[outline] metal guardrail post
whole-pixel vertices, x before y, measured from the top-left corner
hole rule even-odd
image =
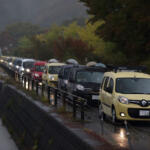
[[[24,78],[22,74],[21,77],[22,83],[24,80]]]
[[[42,96],[44,96],[44,92],[45,86],[46,85],[42,84],[42,90],[41,88]]]
[[[54,97],[55,101],[55,106],[57,106],[57,94],[58,92],[56,88],[55,91],[55,99]]]
[[[21,82],[20,76],[17,72],[18,77],[18,81]]]
[[[81,100],[81,120],[84,120],[84,102],[85,101]]]
[[[15,74],[15,81],[18,81],[18,77],[16,71]]]
[[[34,80],[32,80],[32,90],[34,90]]]
[[[62,100],[64,108],[66,109],[66,93],[63,92],[62,95]]]
[[[28,90],[30,90],[30,78],[28,78]]]
[[[50,103],[51,105],[50,94],[50,86],[48,86],[47,89],[47,96]]]
[[[22,77],[24,78],[24,86],[26,89],[26,77]]]
[[[76,97],[73,97],[73,117],[75,120],[76,116]]]
[[[36,81],[36,93],[38,96],[39,86],[38,85],[38,81]]]

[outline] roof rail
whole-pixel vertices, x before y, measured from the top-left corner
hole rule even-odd
[[[116,73],[119,72],[123,71],[127,71],[132,72],[130,71],[135,72],[146,72],[147,68],[146,66],[118,66],[108,65],[107,68],[108,66],[108,70],[113,71]]]

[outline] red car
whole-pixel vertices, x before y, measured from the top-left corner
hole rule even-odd
[[[32,79],[37,80],[40,82],[42,82],[42,76],[45,66],[46,62],[42,61],[38,61],[34,63],[34,68],[32,70],[32,75],[31,73]]]

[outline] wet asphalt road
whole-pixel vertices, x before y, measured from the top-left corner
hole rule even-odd
[[[92,108],[86,112],[87,118],[87,120],[90,120],[90,122],[84,124],[84,127],[94,131],[96,133],[105,139],[110,143],[113,145],[116,145],[120,147],[121,148],[126,148],[132,150],[150,150],[150,122],[128,122],[128,126],[127,124],[128,130],[126,129],[124,124],[123,123],[116,126],[114,126],[111,122],[109,118],[105,118],[107,119],[105,121],[101,121],[98,117],[98,110],[95,109],[97,108]]]

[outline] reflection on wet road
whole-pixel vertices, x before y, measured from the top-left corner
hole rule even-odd
[[[105,139],[110,143],[113,145],[119,146],[121,148],[133,150],[142,150],[140,149],[146,150],[150,150],[150,122],[128,122],[127,126],[128,130],[126,129],[124,124],[123,123],[116,126],[113,125],[108,118],[104,121],[100,120],[98,117],[98,110],[94,109],[96,108],[92,108],[85,113],[87,118],[91,122],[84,124],[84,127],[94,131],[99,135]]]

